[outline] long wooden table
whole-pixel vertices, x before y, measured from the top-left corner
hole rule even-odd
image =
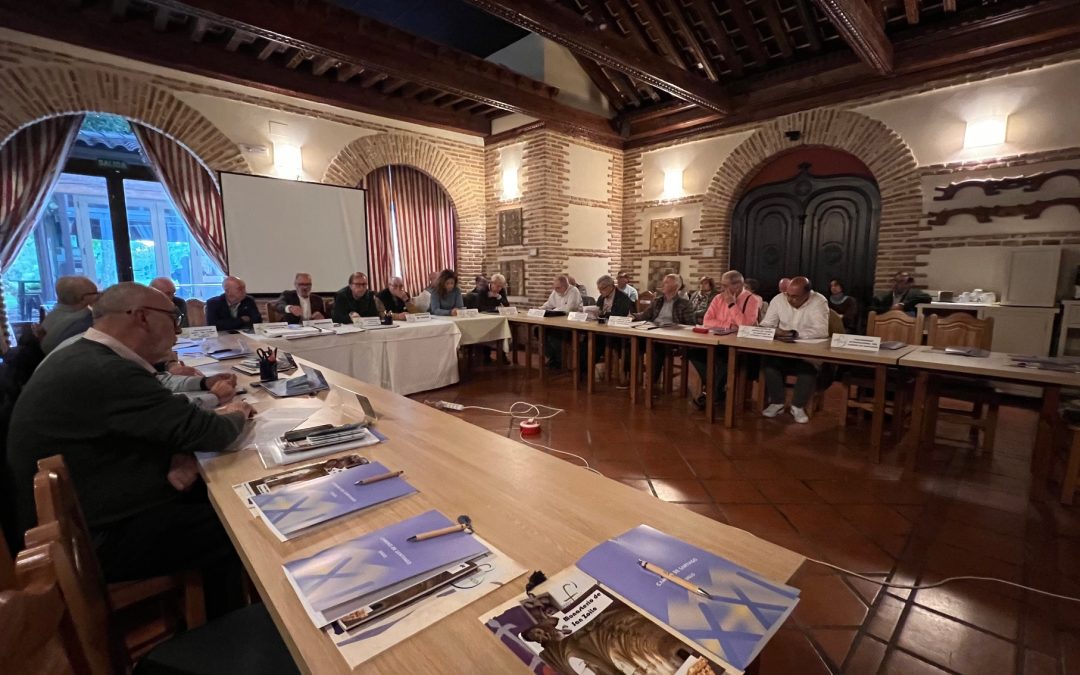
[[[700,515],[468,423],[455,416],[335,372],[323,370],[329,381],[368,396],[380,417],[377,427],[390,440],[360,452],[395,469],[402,469],[419,494],[344,519],[334,525],[289,542],[279,542],[263,523],[254,518],[232,489],[232,485],[275,472],[264,469],[253,447],[203,461],[201,467],[212,501],[234,545],[299,667],[306,673],[345,673],[349,668],[330,640],[312,624],[282,572],[283,563],[434,508],[451,517],[470,514],[480,535],[527,568],[554,573],[570,565],[594,545],[643,523],[725,556],[776,581],[786,582],[805,559],[801,555]],[[505,588],[497,590],[364,664],[359,670],[368,673],[524,673],[527,669],[482,626],[480,615],[524,592],[525,576]],[[296,399],[276,400],[257,389],[255,408],[296,405]],[[228,362],[206,370],[224,370]]]

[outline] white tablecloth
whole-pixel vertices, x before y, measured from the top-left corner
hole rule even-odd
[[[461,332],[461,345],[470,345],[511,339],[511,333],[507,320],[499,315],[482,315],[475,317],[440,317],[440,319],[454,322]]]
[[[317,364],[403,395],[444,387],[458,382],[457,350],[463,336],[456,321],[434,319],[426,322],[397,322],[393,328],[366,331],[342,335],[314,337],[296,340],[272,339],[256,336],[252,338]]]

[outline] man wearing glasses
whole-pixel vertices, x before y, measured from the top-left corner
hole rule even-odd
[[[180,316],[171,301],[159,291],[127,281],[109,288],[94,304],[94,324],[81,339],[58,350],[39,367],[19,398],[11,416],[7,459],[14,481],[22,526],[34,524],[33,479],[38,459],[62,454],[75,486],[107,582],[145,578],[235,562],[235,555],[198,479],[194,451],[222,451],[241,433],[252,408],[237,400],[212,412],[205,410],[162,386],[151,363],[167,353],[175,342]],[[203,575],[208,585],[221,576]]]
[[[45,334],[42,340],[42,350],[47,354],[63,341],[88,329],[94,323],[90,308],[100,295],[94,282],[83,276],[62,276],[57,279],[55,286],[57,302],[54,308],[45,318],[41,326]]]
[[[348,324],[361,317],[381,317],[385,311],[383,304],[370,289],[367,275],[362,272],[354,272],[349,278],[347,286],[342,288],[335,294],[332,318],[335,323]]]
[[[275,302],[275,308],[288,324],[298,324],[308,320],[321,320],[327,318],[324,303],[322,297],[312,293],[313,283],[311,275],[302,271],[294,276],[294,290],[284,291]]]

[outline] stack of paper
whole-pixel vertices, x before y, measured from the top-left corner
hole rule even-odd
[[[251,501],[252,497],[277,491],[287,487],[304,483],[338,473],[357,466],[368,464],[369,460],[357,453],[343,456],[330,458],[319,462],[310,464],[286,471],[280,472],[232,486],[239,496],[257,515],[257,511]]]
[[[379,462],[358,466],[333,474],[252,497],[252,501],[259,515],[279,539],[283,541],[310,532],[339,518],[416,492],[414,488],[402,478],[397,477],[366,484],[356,484],[362,480],[387,474],[391,471]]]
[[[333,331],[324,331],[317,327],[313,326],[303,326],[295,324],[280,328],[273,328],[261,332],[269,338],[278,338],[293,339],[323,335],[332,335]]]

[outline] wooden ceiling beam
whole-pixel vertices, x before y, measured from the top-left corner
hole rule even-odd
[[[876,19],[864,0],[815,0],[817,5],[860,59],[880,75],[889,75],[893,69],[893,54],[892,45],[882,26]]]
[[[647,35],[637,19],[635,13],[629,4],[628,0],[615,0],[618,5],[618,11],[614,13],[615,18],[626,28],[627,33],[626,37],[639,46],[645,49],[651,53],[655,53],[655,46]]]
[[[210,22],[204,19],[196,19],[193,24],[190,34],[190,39],[194,42],[201,42],[205,36],[210,26]]]
[[[609,72],[604,70],[605,75],[609,77],[611,83],[626,100],[629,105],[635,108],[640,107],[641,103],[640,95],[636,90],[634,82],[629,78],[623,74],[618,72]]]
[[[919,23],[920,17],[920,0],[904,0],[904,6],[906,18],[909,25],[914,25]]]
[[[242,30],[234,30],[232,35],[226,45],[226,50],[232,52],[236,52],[240,46],[252,43],[256,40],[255,35]]]
[[[615,139],[616,135],[607,118],[568,106],[554,99],[555,89],[463,52],[440,46],[322,0],[309,0],[299,3],[289,0],[145,0],[151,5],[198,17],[261,37],[272,39],[316,57],[326,57],[376,70],[432,88],[483,101],[492,106],[561,124],[568,132],[596,138]]]
[[[312,73],[316,76],[321,76],[327,72],[331,68],[340,65],[340,62],[332,58],[323,56],[325,57],[319,57],[313,62]]]
[[[387,74],[380,72],[373,72],[364,77],[359,84],[363,88],[369,88],[389,78]]]
[[[872,12],[877,22],[883,27],[886,25],[887,20],[884,5],[885,0],[866,0],[866,1]]]
[[[822,49],[822,40],[817,27],[813,12],[807,0],[795,0],[795,7],[801,21],[804,33],[813,52],[820,52]]]
[[[717,46],[726,65],[736,77],[742,76],[744,67],[743,60],[738,54],[726,30],[719,20],[710,0],[692,0],[693,6],[705,27],[707,33]]]
[[[727,4],[740,33],[743,37],[754,60],[755,65],[759,67],[766,67],[769,61],[769,55],[765,49],[753,20],[743,0],[727,0]]]
[[[652,26],[656,41],[671,63],[677,67],[686,70],[686,64],[682,56],[680,49],[671,38],[662,18],[654,8],[651,0],[638,0],[635,10],[644,20],[646,33]]]
[[[547,38],[603,66],[623,73],[680,98],[722,114],[730,109],[727,97],[720,87],[644,52],[639,46],[609,30],[601,31],[593,29],[580,14],[562,6],[534,0],[465,0],[471,4],[513,24]]]
[[[64,21],[56,20],[63,3],[59,0],[35,0],[31,3],[0,0],[0,24],[11,29],[143,62],[318,103],[479,136],[490,135],[490,121],[448,109],[420,106],[415,102],[381,96],[353,83],[338,83],[332,78],[317,78],[301,70],[289,70],[271,61],[260,61],[252,54],[223,52],[220,43],[191,41],[186,31],[154,32],[148,18],[142,30],[133,21],[117,22],[109,6],[99,3],[84,5],[76,14],[67,14]]]
[[[794,54],[794,49],[775,0],[759,0],[758,4],[762,7],[766,15],[767,22],[784,59],[790,59]],[[872,2],[878,2],[880,7],[881,0],[868,0]]]
[[[681,5],[677,0],[661,0],[665,5],[677,29],[683,36],[697,63],[692,65],[692,69],[696,68],[705,74],[710,81],[717,82],[719,77],[710,57],[707,53],[683,13]]]
[[[172,19],[171,12],[164,8],[158,8],[155,12],[153,21],[154,31],[163,32],[167,30],[170,20]]]
[[[364,72],[363,67],[352,64],[345,64],[338,68],[335,78],[337,82],[345,83],[354,77]]]
[[[575,53],[574,58],[582,69],[597,88],[607,99],[610,105],[617,110],[621,110],[629,102],[622,91],[617,89],[603,68],[591,60]]]
[[[285,50],[285,47],[279,43],[273,40],[268,40],[261,50],[257,53],[257,58],[262,61],[269,59],[272,55]]]

